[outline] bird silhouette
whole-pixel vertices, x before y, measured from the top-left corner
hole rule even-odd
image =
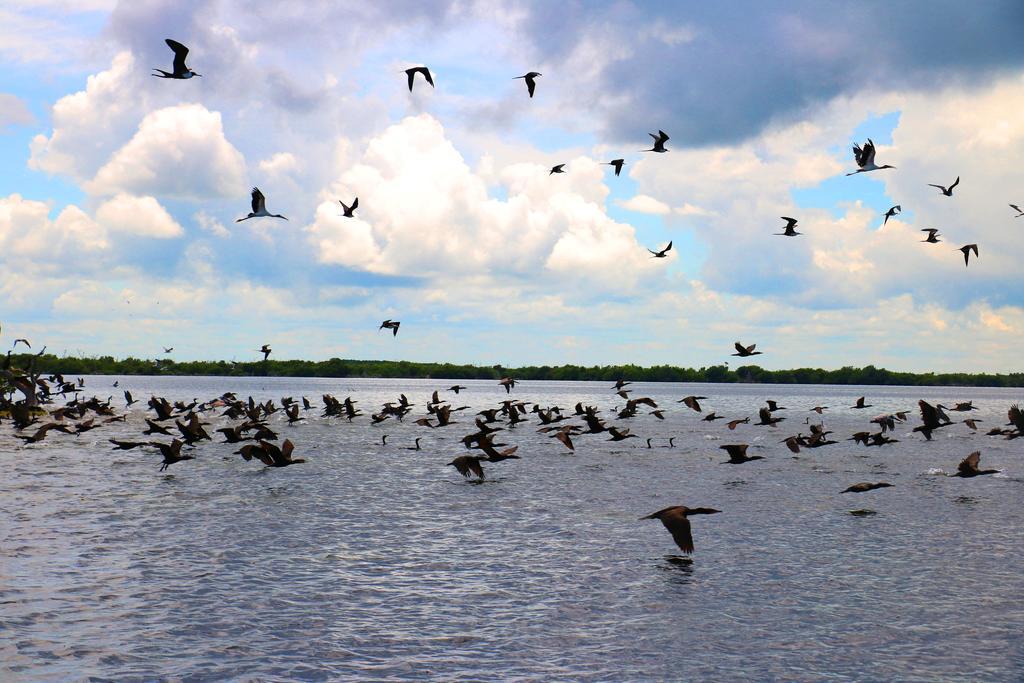
[[[964,254],[965,267],[969,266],[969,259],[970,253],[972,250],[976,258],[978,257],[978,248],[977,244],[968,244],[959,248],[958,251],[960,251]]]
[[[747,347],[745,347],[738,341],[733,344],[737,352],[729,355],[741,357],[747,357],[755,355],[761,355],[762,352],[753,350],[756,348],[756,344],[752,344]]]
[[[856,409],[862,409],[870,407],[874,407],[870,404],[866,404],[864,396],[857,398],[854,406],[851,406],[851,408]]]
[[[667,254],[672,248],[672,241],[670,241],[667,246],[663,249],[659,251],[655,251],[648,249],[649,253],[651,253],[653,258],[666,258]]]
[[[921,232],[928,232],[928,237],[921,242],[930,243],[938,243],[942,241],[938,239],[939,229],[922,229]]]
[[[671,534],[676,544],[683,553],[692,554],[694,549],[689,516],[715,514],[722,511],[710,508],[688,508],[684,506],[671,506],[640,518],[641,520],[658,519]]]
[[[860,482],[849,487],[840,493],[854,492],[861,493],[885,487],[892,487],[892,484],[884,482],[870,483],[872,482]]]
[[[528,72],[527,74],[514,78],[517,79],[524,79],[527,85],[529,97],[533,98],[536,86],[536,78],[543,75],[537,72]]]
[[[358,208],[359,202],[358,196],[352,202],[351,206],[345,204],[343,201],[339,200],[339,204],[343,207],[343,211],[342,217],[353,218],[354,216],[354,211]]]
[[[429,83],[434,88],[434,83],[429,69],[425,66],[420,66],[407,69],[404,71],[407,75],[408,87],[411,93],[413,90],[414,78],[417,73],[421,74],[428,84]]]
[[[387,319],[382,322],[378,329],[378,331],[381,329],[390,329],[393,333],[393,337],[397,335],[401,322],[399,321],[394,321]]]
[[[1009,205],[1013,210],[1017,212],[1017,214],[1018,215],[1014,216],[1018,218],[1024,216],[1024,210],[1021,209],[1018,205],[1010,203]]]
[[[610,165],[614,167],[614,172],[615,176],[619,176],[623,166],[626,162],[622,159],[615,159],[603,165]]]
[[[929,184],[929,186],[939,189],[939,190],[944,196],[951,197],[953,193],[954,188],[959,184],[960,180],[959,175],[954,182],[950,186],[946,187],[941,185],[935,184]]]
[[[265,197],[261,191],[255,186],[251,192],[251,204],[252,210],[245,218],[236,219],[236,222],[241,222],[252,218],[261,217],[273,217],[288,220],[285,216],[277,214],[271,214],[267,211],[266,206]]]
[[[641,150],[651,152],[664,153],[668,151],[663,144],[671,138],[663,131],[659,130],[657,136],[653,133],[649,133],[649,136],[654,140],[653,147],[647,150]]]
[[[192,460],[195,456],[187,455],[181,455],[182,441],[178,439],[174,439],[170,444],[158,442],[150,442],[150,445],[159,449],[163,457],[162,464],[159,471],[166,471],[170,465],[186,460]]]
[[[786,225],[783,232],[779,233],[773,233],[776,235],[791,237],[802,234],[795,230],[798,220],[794,218],[782,216],[782,219],[786,221]]]
[[[475,475],[482,482],[485,478],[484,472],[481,463],[482,457],[478,456],[464,455],[456,458],[446,465],[455,467],[458,472],[467,478]]]
[[[560,174],[565,173],[564,169],[565,163],[559,164],[552,167],[549,172],[549,175],[556,174]]]
[[[746,452],[748,448],[748,444],[727,444],[719,446],[719,449],[726,451],[729,456],[728,464],[743,464],[754,460],[763,459],[763,456],[747,456]]]
[[[958,469],[957,473],[950,476],[968,478],[982,475],[995,474],[1000,472],[996,469],[979,470],[980,455],[980,451],[975,451],[968,456],[958,464]]]
[[[864,172],[887,169],[895,169],[895,167],[889,165],[879,166],[875,164],[875,158],[876,150],[873,141],[869,138],[867,142],[862,147],[856,144],[852,145],[856,163],[859,167],[856,171],[845,174],[848,176]]]
[[[883,214],[885,218],[883,224],[883,225],[887,224],[888,220],[901,212],[901,205],[895,205],[891,207]]]
[[[195,76],[202,76],[187,67],[185,63],[186,58],[189,52],[189,48],[182,44],[174,40],[167,38],[165,42],[174,54],[174,58],[172,67],[174,71],[168,72],[154,67],[152,76],[168,79],[189,79]]]
[[[266,361],[272,352],[272,350],[269,344],[263,344],[261,348],[258,352],[262,353],[264,356],[263,360]]]

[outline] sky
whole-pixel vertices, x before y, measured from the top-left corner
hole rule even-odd
[[[278,358],[351,358],[515,365],[607,364],[740,365],[732,343],[756,344],[765,368],[875,366],[914,371],[1020,372],[1019,341],[1024,333],[1024,223],[1007,204],[1024,204],[1024,6],[1019,2],[575,2],[417,1],[280,3],[260,0],[8,0],[0,12],[0,349],[23,336],[57,354],[156,357],[172,346],[174,359],[255,360],[266,343]],[[190,46],[188,65],[203,77],[170,81],[152,77],[152,68],[171,69],[167,37]],[[877,161],[897,168],[857,175],[851,147],[870,138],[877,145]],[[289,219],[247,219],[250,187],[262,189],[269,210]],[[419,81],[410,94],[403,69],[428,65],[436,88]],[[665,155],[643,152],[658,129],[670,135]],[[799,218],[798,238],[781,237],[782,215]],[[978,243],[980,257],[965,267],[959,246]],[[541,72],[533,100],[518,75]],[[340,203],[360,198],[356,218],[343,218]],[[377,329],[384,318],[402,321],[398,336]],[[940,244],[922,244],[924,227],[940,229]],[[951,198],[928,185],[948,183],[962,179]],[[663,260],[649,256],[670,241],[674,247]],[[883,212],[897,203],[903,212],[884,223]],[[619,178],[605,162],[627,160]]]

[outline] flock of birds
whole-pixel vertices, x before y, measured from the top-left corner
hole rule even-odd
[[[212,432],[222,435],[222,442],[239,446],[234,453],[246,462],[257,461],[269,468],[282,468],[307,462],[295,456],[295,443],[289,438],[280,439],[275,421],[284,421],[288,428],[313,421],[310,411],[319,410],[322,420],[352,422],[366,415],[351,396],[340,400],[326,393],[318,407],[306,397],[259,401],[228,392],[207,401],[171,402],[162,397],[150,396],[145,412],[133,408],[139,401],[126,389],[123,412],[114,406],[112,397],[83,399],[84,378],[72,381],[57,373],[44,378],[36,372],[11,369],[9,354],[0,375],[33,401],[13,401],[11,396],[0,396],[0,416],[7,416],[14,429],[13,435],[27,446],[42,442],[55,432],[75,437],[114,423],[137,423],[144,440],[108,439],[114,450],[154,449],[161,455],[160,472],[180,462],[194,460],[201,444],[214,439],[205,427],[222,423]],[[631,382],[619,379],[610,390],[625,403],[604,416],[599,407],[578,402],[571,408],[508,398],[477,412],[472,419],[473,429],[458,440],[467,452],[446,463],[464,477],[481,482],[486,478],[484,464],[520,459],[517,446],[499,440],[532,423],[538,431],[575,453],[581,440],[603,435],[611,443],[642,438],[621,424],[644,413],[664,422],[667,411],[648,396],[632,396]],[[386,423],[408,421],[424,429],[441,430],[460,424],[456,417],[471,406],[455,406],[435,389],[420,416],[413,414],[415,404],[402,394],[369,413],[368,425],[381,429],[380,448],[389,448]],[[743,426],[777,429],[786,418],[779,414],[788,408],[771,399],[758,409],[756,423],[748,416],[730,418],[704,409],[705,396],[688,395],[677,401],[709,424],[723,419],[730,433]],[[969,413],[977,409],[970,400],[949,407],[918,401],[921,424],[911,430],[930,441],[934,432],[961,424],[974,433],[981,419],[952,420],[948,413]],[[661,520],[682,553],[694,552],[689,517],[719,513],[717,509],[674,505],[641,518]],[[892,437],[898,424],[909,422],[910,410],[874,416],[867,423],[873,427],[856,432],[845,439],[866,448],[891,446],[900,440]],[[816,424],[805,418],[806,429],[778,441],[795,454],[840,443],[821,422]],[[1024,436],[1024,412],[1015,404],[1007,411],[1008,425],[989,429],[987,436],[1014,439]],[[965,456],[951,476],[964,478],[992,474],[1000,470],[980,468],[980,450]],[[717,447],[728,455],[725,464],[742,465],[766,458],[748,453],[749,443],[730,443]],[[894,485],[884,482],[856,482],[839,493],[862,493]],[[498,383],[510,395],[518,381],[507,376]],[[849,409],[864,410],[873,407],[861,396]],[[456,384],[444,389],[456,396],[468,387]],[[817,405],[806,410],[822,416],[830,406]],[[404,450],[422,451],[419,436]],[[663,448],[675,448],[675,437],[669,437]],[[646,439],[646,449],[656,448],[653,437]],[[854,510],[853,515],[873,514],[872,510]],[[64,404],[53,408],[59,397],[66,399]]]

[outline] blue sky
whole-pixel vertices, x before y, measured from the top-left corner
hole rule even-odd
[[[15,0],[1,18],[0,155],[0,318],[8,343],[19,335],[74,353],[152,356],[173,345],[179,358],[246,358],[266,342],[282,357],[349,357],[515,364],[608,363],[706,365],[730,360],[732,342],[758,343],[764,367],[875,365],[914,370],[1014,371],[1016,339],[1024,329],[1013,203],[1024,155],[1024,50],[1015,34],[1024,10],[1016,3],[858,3],[725,4],[569,3],[555,13],[544,3],[280,3],[196,2],[188,14],[167,0],[127,3],[89,0],[70,10],[50,0]],[[165,36],[186,43],[199,80],[152,79],[149,69],[171,65]],[[853,176],[851,145],[869,138],[891,170]],[[254,183],[288,222],[259,218],[242,223]],[[431,67],[437,87],[406,90],[403,69],[421,63]],[[659,128],[671,135],[668,154],[641,153]],[[778,238],[784,214],[799,217],[800,238]],[[950,199],[927,187],[959,176],[963,184]],[[958,246],[978,242],[982,257],[965,269]],[[342,219],[337,200],[361,197],[356,219]],[[399,337],[377,333],[383,318],[403,320]],[[517,75],[542,72],[532,101]],[[942,229],[941,245],[921,245],[922,227]],[[647,251],[671,242],[670,259],[651,259]],[[628,162],[619,178],[603,163],[620,156]],[[881,213],[896,203],[905,210],[883,227]],[[569,173],[548,176],[557,162]]]

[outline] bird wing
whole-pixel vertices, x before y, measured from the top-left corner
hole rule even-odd
[[[260,211],[265,209],[265,198],[262,192],[256,187],[254,187],[251,192],[251,204],[253,213],[259,213]]]
[[[407,76],[408,87],[410,92],[412,92],[413,88],[414,77],[416,72],[415,68],[406,70]]]
[[[525,79],[527,84],[529,97],[532,98],[534,95],[536,84],[534,78],[527,76]]]
[[[795,227],[798,222],[798,220],[794,218],[782,216],[781,218],[787,222],[787,229]]]
[[[359,205],[359,200],[357,196],[353,201],[353,205],[349,209],[353,211],[357,209]]]
[[[750,346],[746,348],[746,350],[748,353],[752,353],[755,349],[756,348],[756,344],[751,344]]]
[[[859,167],[861,167],[865,164],[862,160],[862,149],[859,145],[855,143],[852,148],[855,156],[855,160]]]
[[[742,353],[740,354],[746,353],[745,347],[738,341],[734,343],[734,346],[738,353]]]
[[[935,184],[927,184],[930,186],[939,189],[944,192],[946,191],[946,188],[943,186]]]
[[[165,39],[165,42],[175,55],[173,62],[173,67],[174,73],[179,74],[186,73],[188,70],[184,63],[189,52],[189,48],[182,44],[172,39]]]
[[[959,175],[951,186],[949,186],[948,190],[951,191],[959,184],[960,180]]]
[[[1016,205],[1011,203],[1009,206],[1019,213],[1023,213],[1019,206]]]
[[[668,135],[663,131],[659,129],[659,138],[662,142],[666,142],[670,139]]]
[[[935,407],[923,400],[919,400],[919,407],[922,420],[925,426],[933,428],[939,426],[938,416]]]
[[[675,542],[682,552],[689,554],[694,550],[690,523],[684,512],[678,510],[667,513],[660,518],[666,529],[671,533]]]
[[[672,241],[670,241],[663,251],[662,254],[671,250],[673,245]]]
[[[468,469],[480,479],[483,480],[485,477],[483,469],[481,464],[479,460],[475,458],[469,458],[467,465]]]
[[[422,67],[420,70],[424,77],[427,82],[434,88],[434,83],[432,79],[432,76],[428,68]]]
[[[1014,404],[1008,411],[1008,420],[1017,427],[1018,431],[1024,434],[1024,416],[1018,404]]]
[[[874,161],[876,150],[873,141],[869,138],[863,149],[863,154],[865,158],[865,164],[870,164],[874,163]]]
[[[980,459],[980,452],[977,451],[972,453],[958,464],[958,473],[962,474],[966,474],[977,471]]]

